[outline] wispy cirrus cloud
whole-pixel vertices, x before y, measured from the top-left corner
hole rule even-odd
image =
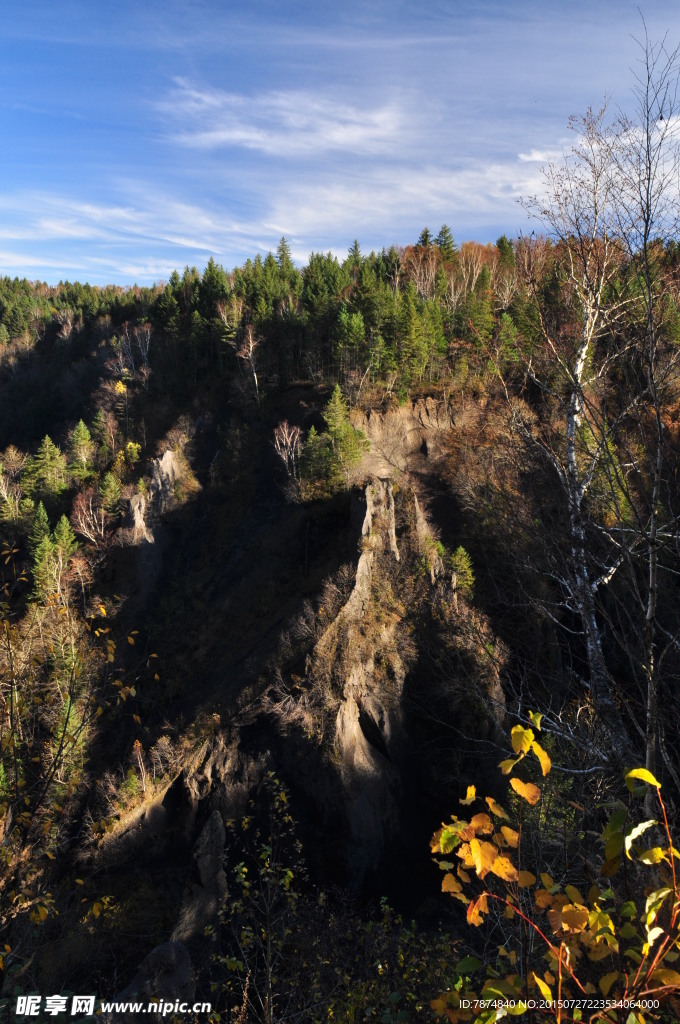
[[[394,150],[407,127],[407,117],[402,107],[395,102],[377,106],[357,105],[323,96],[317,92],[277,90],[250,96],[209,87],[200,88],[183,79],[177,79],[169,97],[159,104],[159,109],[170,122],[169,139],[184,146],[206,150],[236,147],[258,151],[270,156],[303,158],[318,154],[337,152],[360,154],[378,154]]]
[[[337,175],[325,180],[290,181],[272,200],[267,224],[272,232],[303,240],[335,236],[344,231],[356,233],[356,224],[382,244],[409,239],[414,223],[422,226],[428,218],[436,228],[444,220],[459,227],[476,219],[480,222],[504,217],[509,232],[526,223],[526,216],[519,206],[521,197],[541,192],[542,180],[538,167],[525,164],[517,158],[506,162],[445,168],[434,166],[418,168],[399,166],[366,169],[361,176],[361,188],[353,177]],[[384,224],[391,225],[392,237],[384,238]],[[463,228],[462,240],[470,236],[469,229]]]

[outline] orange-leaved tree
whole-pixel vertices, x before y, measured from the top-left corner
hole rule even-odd
[[[478,798],[472,785],[460,804],[481,809],[467,818],[453,817],[434,834],[430,846],[445,874],[441,889],[467,905],[467,922],[475,927],[487,923],[500,943],[486,962],[469,956],[457,966],[462,978],[459,989],[445,993],[432,1002],[432,1008],[452,1021],[476,1019],[489,1023],[508,1015],[561,1021],[604,1020],[617,1024],[643,1024],[679,1007],[680,973],[674,966],[680,955],[680,898],[675,863],[680,857],[674,846],[660,784],[646,768],[635,768],[624,776],[632,797],[644,796],[650,786],[657,792],[659,819],[636,821],[623,801],[613,801],[608,822],[602,832],[603,864],[595,870],[586,896],[574,884],[558,884],[537,862],[535,846],[528,842],[527,827],[543,801],[545,787],[519,777],[515,769],[531,754],[544,777],[551,771],[551,758],[538,741],[542,715],[530,712],[530,725],[514,725],[510,735],[515,756],[499,764],[509,783],[507,810],[493,797]],[[614,881],[620,871],[621,885]]]

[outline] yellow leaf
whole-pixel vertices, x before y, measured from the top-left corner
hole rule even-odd
[[[107,615],[106,607],[102,604],[101,603],[98,607],[99,612],[102,617],[106,617]]]
[[[501,831],[508,844],[512,848],[517,848],[519,840],[519,833],[508,826],[501,826]]]
[[[476,799],[476,788],[473,784],[467,787],[467,794],[465,798],[458,799],[461,805],[468,806]]]
[[[510,773],[515,765],[519,763],[522,759],[524,755],[522,755],[516,759],[506,759],[499,763],[498,767],[501,767],[502,774],[506,775]]]
[[[496,857],[491,867],[492,872],[505,881],[513,882],[518,880],[518,873],[516,867],[507,857],[501,855]]]
[[[541,723],[543,715],[539,713],[531,711],[529,713],[529,717],[532,724],[538,731],[541,731]]]
[[[540,991],[543,998],[547,1001],[552,1002],[552,991],[545,981],[538,977],[535,972],[531,972],[535,982]]]
[[[493,825],[488,815],[484,813],[480,813],[473,816],[470,822],[470,826],[477,832],[483,834],[488,834],[493,832]]]
[[[577,888],[571,884],[567,884],[564,889],[565,893],[574,904],[584,905],[585,902],[583,897]]]
[[[579,932],[583,930],[587,924],[588,920],[588,912],[586,908],[580,907],[575,907],[571,904],[567,904],[560,908],[555,908],[548,911],[548,917],[554,932],[562,930],[575,932]]]
[[[76,884],[81,885],[81,886],[84,885],[84,880],[80,878],[76,878],[75,880]]]
[[[619,971],[614,971],[604,975],[599,981],[599,986],[603,996],[607,996],[614,983],[619,977]]]
[[[101,915],[102,905],[100,902],[95,902],[92,907],[92,912],[94,917],[97,918]]]
[[[141,719],[139,715],[135,714],[132,715],[133,719],[136,723],[141,725]]]
[[[531,805],[535,805],[539,800],[541,795],[540,789],[535,785],[531,783],[526,783],[516,778],[511,778],[510,784],[514,791]]]
[[[496,848],[489,842],[470,839],[470,853],[476,872],[482,880],[491,868],[498,855]]]
[[[658,824],[657,820],[650,820],[640,823],[629,831],[624,840],[625,851],[628,859],[633,859],[630,852],[633,844],[646,830]]]
[[[656,847],[647,850],[638,855],[637,859],[643,863],[650,865],[658,864],[662,860],[666,860],[666,853],[661,847]]]
[[[638,779],[651,785],[658,789],[662,788],[660,783],[659,783],[651,772],[644,768],[639,768],[631,770],[625,776],[626,785],[632,793],[633,785],[629,784],[629,780],[634,780]]]
[[[553,878],[549,874],[545,872],[541,872],[540,877],[542,883],[546,889],[551,889],[555,885]]]
[[[465,868],[470,868],[474,867],[474,861],[471,854],[470,848],[470,844],[466,842],[462,844],[456,851],[456,856],[461,859]]]
[[[476,926],[483,924],[482,913],[488,913],[488,907],[486,895],[483,894],[476,900],[471,901],[468,907],[466,915],[467,923]]]
[[[458,866],[457,871],[458,876],[464,883],[469,883],[471,879],[468,873],[460,866]]]
[[[54,854],[49,851],[46,851],[45,855],[51,860],[55,860],[55,858]]]
[[[523,871],[519,871],[518,878],[518,883],[520,887],[529,887],[535,884],[536,880],[536,876],[531,873],[532,872],[521,870]]]
[[[98,706],[96,712],[97,717],[100,717],[103,713],[103,708],[102,706]]]
[[[534,740],[534,735],[533,730],[525,728],[518,724],[511,729],[511,742],[513,749],[516,754],[525,754],[529,751]]]
[[[449,872],[444,877],[442,884],[442,892],[446,892],[457,893],[462,891],[462,887],[455,877]]]
[[[543,776],[546,776],[549,772],[551,768],[551,759],[545,750],[535,741],[531,744],[531,748],[538,759],[540,764]]]
[[[508,819],[509,817],[507,813],[503,809],[495,800],[493,797],[486,797],[485,799],[488,805],[491,812],[495,815],[502,818]]]
[[[132,636],[128,636],[127,639],[128,645],[129,643],[132,647],[133,646],[135,645],[135,641],[133,637]]]

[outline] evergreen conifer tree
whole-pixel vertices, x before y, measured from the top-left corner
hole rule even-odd
[[[26,466],[26,476],[37,489],[49,496],[54,496],[63,490],[66,486],[67,473],[66,458],[47,434],[37,452]]]
[[[50,537],[50,530],[49,519],[46,510],[42,501],[40,501],[34,513],[33,520],[29,535],[29,546],[31,551],[35,553],[44,537]]]
[[[107,472],[100,484],[99,489],[99,494],[102,505],[106,512],[112,515],[118,514],[121,492],[121,486],[119,481],[115,475],[111,472]]]
[[[444,260],[449,261],[453,259],[457,251],[457,247],[450,228],[445,224],[443,224],[435,240],[435,243],[439,249]]]
[[[81,418],[71,433],[69,440],[69,451],[73,473],[81,480],[87,474],[95,447],[89,430]]]
[[[65,564],[75,552],[78,546],[73,530],[66,516],[62,515],[58,522],[53,534],[54,547],[61,557]]]
[[[336,384],[328,404],[324,412],[324,416],[328,429],[328,433],[334,457],[333,471],[347,476],[352,468],[358,464],[364,451],[368,449],[368,441],[363,432],[354,428],[350,421],[348,408],[342,396],[340,387]]]
[[[33,597],[42,600],[46,599],[53,590],[55,553],[52,537],[48,533],[42,537],[34,551],[32,568],[34,583]]]

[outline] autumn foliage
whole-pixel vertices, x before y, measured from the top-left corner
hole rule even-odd
[[[648,786],[656,790],[660,819],[638,821],[633,809],[618,802],[602,831],[602,864],[585,895],[573,883],[557,881],[537,865],[534,848],[526,838],[532,826],[531,810],[539,807],[549,780],[540,785],[512,773],[531,753],[536,759],[543,778],[551,772],[551,759],[538,740],[542,715],[530,712],[530,726],[516,724],[510,733],[514,755],[498,765],[508,780],[508,796],[504,807],[493,797],[479,798],[473,785],[459,804],[484,808],[466,819],[455,815],[432,836],[431,848],[444,872],[442,890],[465,905],[468,925],[491,927],[493,935],[504,934],[496,954],[484,965],[471,957],[458,966],[465,983],[433,1001],[432,1008],[452,1021],[478,1019],[491,1022],[508,1015],[561,1020],[603,1020],[635,1024],[654,1019],[675,1003],[680,987],[680,973],[674,966],[680,954],[680,897],[675,864],[680,856],[673,843],[660,783],[643,767],[626,772],[625,782],[633,798],[644,796]]]

